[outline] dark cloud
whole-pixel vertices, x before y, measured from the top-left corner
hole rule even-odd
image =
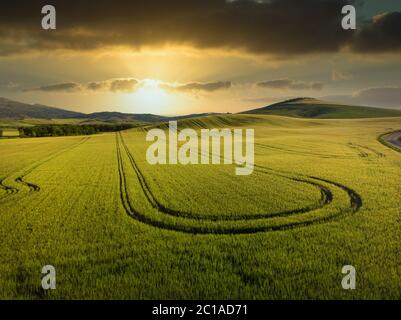
[[[86,50],[119,46],[125,46],[136,49],[146,46],[160,46],[172,44],[187,44],[199,48],[230,48],[260,54],[286,55],[319,52],[334,52],[347,45],[353,36],[354,31],[344,31],[341,27],[341,9],[343,5],[353,3],[353,0],[274,0],[264,1],[238,0],[234,1],[218,0],[147,0],[137,1],[115,0],[85,0],[78,4],[72,1],[58,0],[50,1],[57,8],[57,30],[45,31],[41,29],[41,7],[49,2],[40,0],[2,1],[0,13],[0,54],[7,55],[35,50],[69,49],[74,50]],[[372,28],[381,28],[381,24],[373,23]],[[391,31],[389,37],[400,36]],[[387,28],[382,28],[383,32],[387,32]]]
[[[309,82],[299,81],[288,79],[278,79],[280,80],[275,80],[260,82],[256,85],[263,88],[276,89],[297,90],[320,90],[324,87],[323,83],[317,82]]]
[[[117,91],[130,92],[134,91],[138,82],[136,79],[116,79],[118,80],[114,80],[110,81],[110,91],[117,92]]]
[[[401,12],[389,12],[373,17],[371,24],[363,26],[356,34],[354,40],[351,44],[351,48],[355,51],[360,52],[384,52],[399,51],[401,48]]]
[[[86,85],[86,87],[88,90],[95,91],[104,90],[109,88],[109,83],[106,81],[103,81],[99,82],[91,82]]]
[[[106,91],[119,92],[117,91],[126,92],[131,92],[135,91],[137,86],[139,83],[139,81],[133,78],[126,78],[124,79],[115,79],[93,82],[91,82],[85,85],[85,89],[92,91]]]
[[[227,81],[223,82],[218,82],[202,83],[194,82],[181,85],[177,85],[167,84],[165,83],[160,85],[160,87],[167,90],[176,91],[204,91],[211,92],[216,91],[222,89],[227,89],[231,87],[231,82]]]
[[[73,92],[85,89],[91,91],[101,91],[124,92],[134,92],[139,82],[135,79],[131,78],[126,79],[114,79],[96,82],[91,82],[84,85],[79,83],[69,82],[53,84],[49,84],[36,87],[28,88],[23,89],[23,91],[33,91],[56,92]]]
[[[146,80],[139,80],[132,78],[125,78],[121,79],[111,79],[107,80],[90,82],[85,84],[70,82],[43,85],[41,86],[23,89],[23,91],[33,91],[56,92],[74,92],[80,90],[85,90],[97,92],[98,91],[123,92],[133,92],[140,87],[146,84]],[[192,82],[185,84],[172,84],[163,82],[157,85],[161,88],[170,91],[189,92],[197,92],[201,91],[210,92],[216,91],[222,89],[227,89],[231,87],[231,82],[227,81],[225,82],[210,82],[206,83]]]
[[[66,83],[62,83],[45,85],[31,88],[24,89],[24,91],[36,91],[55,92],[73,92],[81,90],[81,85],[77,83],[72,82],[68,82]]]
[[[358,91],[351,95],[342,95],[328,96],[321,98],[328,100],[347,104],[360,105],[372,106],[377,107],[401,108],[401,87],[379,87],[375,88],[369,88]]]

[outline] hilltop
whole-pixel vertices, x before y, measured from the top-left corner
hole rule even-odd
[[[359,118],[390,117],[401,117],[401,110],[369,107],[348,105],[344,105],[320,100],[312,98],[298,98],[284,101],[267,106],[243,112],[245,114],[266,114],[305,118],[336,119]]]

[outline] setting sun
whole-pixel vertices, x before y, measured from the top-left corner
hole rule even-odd
[[[150,113],[155,113],[163,111],[164,108],[169,105],[172,99],[172,96],[164,90],[159,87],[160,81],[151,79],[145,79],[138,90],[131,95],[132,99],[137,107],[142,109],[146,109]]]

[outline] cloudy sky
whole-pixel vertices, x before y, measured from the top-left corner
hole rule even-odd
[[[401,108],[401,0],[143,0],[139,1],[107,0],[88,0],[79,2],[63,0],[2,0],[0,14],[0,96],[24,102],[47,104],[81,112],[116,111],[136,113],[181,114],[204,112],[235,112],[261,106],[292,97],[306,96],[353,104]],[[352,3],[357,9],[357,30],[343,30],[341,26],[341,7]],[[43,30],[41,26],[41,7],[47,4],[55,5],[57,13],[57,30]]]

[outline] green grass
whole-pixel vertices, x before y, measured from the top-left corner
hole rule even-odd
[[[345,119],[366,118],[389,117],[401,117],[401,110],[388,109],[382,108],[365,107],[348,105],[343,105],[319,100],[311,98],[299,98],[277,103],[266,107],[243,112],[247,114],[255,114],[278,115],[292,117],[330,119]]]
[[[11,127],[15,128],[22,127],[27,127],[36,125],[53,124],[78,124],[83,121],[81,120],[83,119],[38,119],[32,118],[20,119],[4,118],[0,118],[0,127]]]
[[[76,119],[72,118],[64,119],[50,119],[30,118],[20,119],[4,118],[0,118],[0,128],[3,127],[8,128],[29,127],[39,125],[78,125],[82,124],[82,125],[86,124],[91,125],[105,125],[125,123],[131,123],[138,126],[147,124],[145,122],[135,121],[103,121],[96,119],[90,119],[86,118],[82,119]]]
[[[1,137],[19,137],[19,133],[18,129],[10,128],[0,128],[1,132],[2,132]]]
[[[146,130],[139,128],[116,134],[104,134],[87,137],[68,137],[1,140],[0,185],[0,236],[2,243],[0,250],[0,297],[30,299],[84,298],[191,299],[314,299],[401,298],[400,203],[401,155],[376,140],[380,134],[401,129],[401,118],[342,120],[311,120],[262,115],[229,115],[181,120],[178,127],[207,128],[255,128],[255,172],[249,176],[235,176],[234,165],[149,165],[144,157],[149,144],[145,140]],[[40,286],[40,269],[47,264],[55,265],[57,273],[57,290],[45,293]],[[347,291],[341,289],[341,267],[350,263],[357,268],[357,290]]]

